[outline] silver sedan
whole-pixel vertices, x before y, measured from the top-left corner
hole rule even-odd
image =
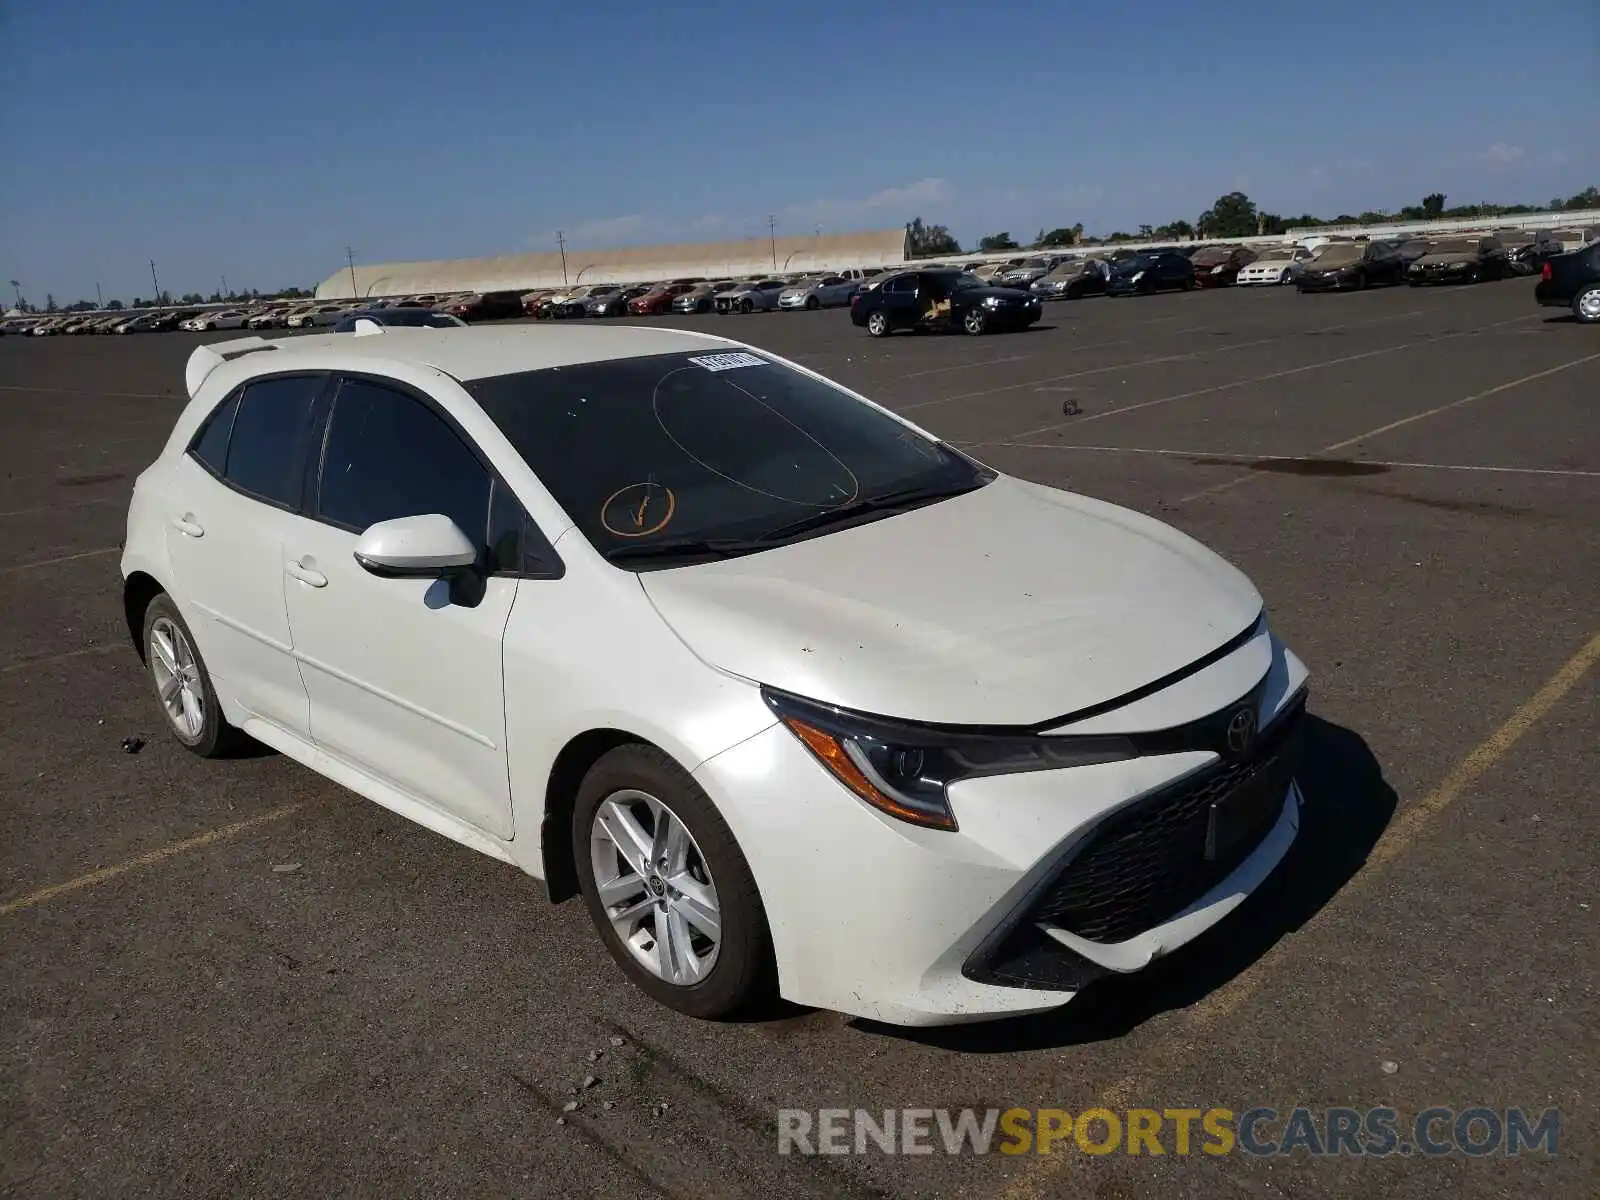
[[[861,281],[836,275],[830,275],[804,281],[784,289],[779,295],[778,306],[783,309],[815,309],[821,307],[847,306],[860,289]]]

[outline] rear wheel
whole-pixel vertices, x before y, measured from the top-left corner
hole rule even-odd
[[[868,316],[866,326],[869,335],[876,337],[885,337],[891,332],[889,320],[886,313],[880,310],[873,312]]]
[[[1572,302],[1572,308],[1577,321],[1591,324],[1600,323],[1600,285],[1590,285],[1579,292]]]
[[[669,756],[655,747],[628,744],[608,752],[592,767],[579,789],[573,821],[574,853],[586,907],[611,956],[638,987],[663,1004],[692,1016],[715,1019],[731,1016],[770,994],[774,974],[766,916],[750,869],[732,834],[703,789]]]
[[[984,334],[987,330],[988,324],[986,315],[981,308],[971,308],[964,315],[962,319],[962,327],[968,335],[976,336]]]

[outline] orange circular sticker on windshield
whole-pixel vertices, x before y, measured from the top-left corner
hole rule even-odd
[[[659,532],[667,526],[675,515],[676,499],[673,490],[656,482],[628,484],[610,495],[603,503],[600,516],[604,528],[615,536],[625,538],[645,537]]]

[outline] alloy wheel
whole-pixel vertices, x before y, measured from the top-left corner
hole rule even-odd
[[[596,809],[590,832],[591,863],[598,899],[618,939],[638,963],[657,978],[676,986],[689,986],[704,980],[716,963],[721,940],[721,918],[716,888],[706,861],[687,826],[673,810],[657,798],[637,789],[613,792]]]
[[[1580,319],[1589,322],[1595,322],[1600,321],[1600,288],[1591,288],[1578,296],[1574,306]]]
[[[873,312],[868,319],[868,331],[875,336],[882,336],[888,332],[888,322],[886,316],[881,312]]]
[[[205,725],[205,695],[197,659],[183,630],[170,618],[162,617],[151,625],[149,652],[150,666],[163,707],[173,727],[185,740],[194,741],[202,735]]]
[[[971,335],[978,335],[984,332],[986,321],[983,311],[976,309],[970,309],[963,319],[963,326],[966,332]]]

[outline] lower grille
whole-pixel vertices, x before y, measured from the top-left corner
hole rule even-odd
[[[1279,817],[1283,797],[1293,777],[1297,736],[1305,714],[1303,698],[1260,733],[1248,759],[1215,763],[1112,814],[1089,836],[1027,915],[1030,921],[1046,921],[1086,939],[1104,943],[1122,942],[1172,918],[1226,878],[1258,847]],[[1244,807],[1255,812],[1222,850],[1213,845],[1208,858],[1208,835],[1214,837],[1213,804],[1259,800]]]

